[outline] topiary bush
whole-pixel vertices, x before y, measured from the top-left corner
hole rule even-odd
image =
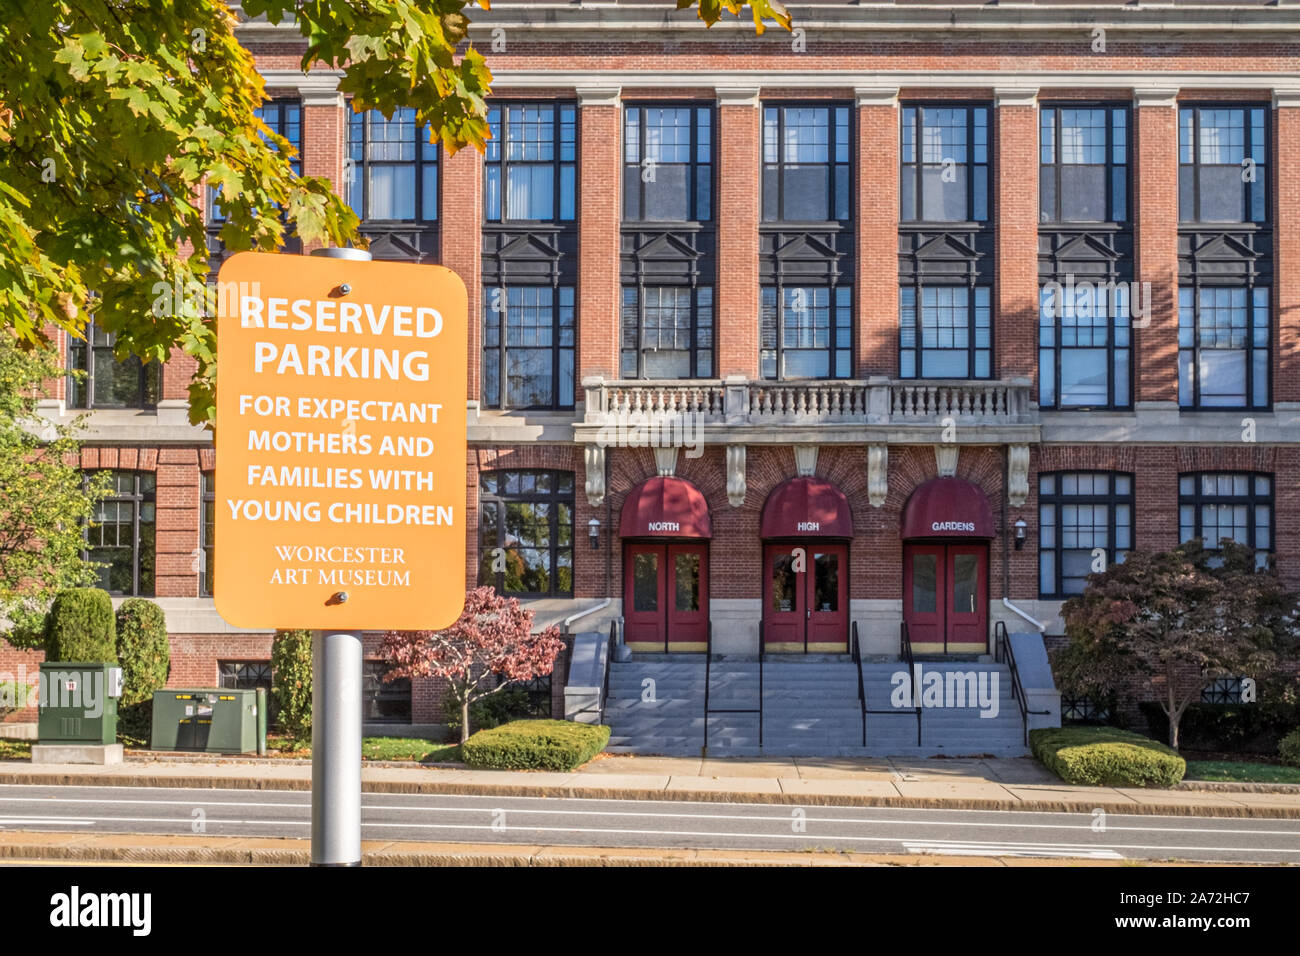
[[[276,632],[271,648],[272,692],[278,705],[278,719],[285,733],[299,741],[310,740],[312,723],[312,649],[311,630],[282,630]]]
[[[1070,727],[1066,728],[1041,728],[1030,731],[1030,743],[1033,754],[1038,760],[1068,783],[1107,786],[1148,787],[1172,787],[1181,781],[1186,771],[1185,760],[1166,745],[1130,732],[1108,727]]]
[[[117,664],[115,618],[110,596],[106,591],[94,588],[75,588],[62,591],[56,596],[46,619],[45,634],[45,660],[51,662],[104,663]]]
[[[124,687],[118,710],[118,741],[130,746],[144,745],[151,736],[153,692],[166,685],[170,664],[170,652],[164,611],[155,602],[141,598],[131,598],[121,603],[116,614],[116,642],[117,654],[123,670]]]
[[[1300,766],[1300,726],[1281,739],[1278,748],[1278,753],[1283,763],[1292,766]]]
[[[610,727],[559,720],[522,720],[475,733],[462,746],[462,760],[473,768],[498,769],[569,771],[581,766],[603,750],[610,737]]]

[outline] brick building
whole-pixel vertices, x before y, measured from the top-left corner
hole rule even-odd
[[[1291,5],[1225,1],[1177,5],[820,3],[792,7],[799,33],[700,22],[655,3],[499,3],[475,14],[472,35],[494,73],[489,151],[445,155],[405,116],[352,114],[330,70],[298,71],[301,43],[292,29],[249,22],[241,32],[268,84],[267,121],[299,146],[302,171],[330,178],[358,211],[375,257],[442,263],[462,276],[470,292],[467,578],[534,601],[548,623],[588,610],[570,629],[601,632],[618,616],[633,653],[714,651],[845,654],[855,626],[866,656],[897,656],[903,622],[916,654],[988,655],[998,621],[1018,632],[1060,634],[1059,604],[1095,565],[1129,548],[1161,549],[1195,536],[1244,540],[1299,586],[1300,187],[1282,163],[1300,150],[1300,13]],[[52,418],[91,410],[85,467],[114,469],[119,490],[91,538],[114,593],[151,595],[165,607],[173,637],[173,685],[264,680],[270,637],[226,626],[208,594],[212,509],[210,436],[185,424],[186,359],[157,370],[113,364],[107,341],[71,352],[90,384],[48,402]],[[441,719],[435,687],[376,691],[370,714],[423,723]]]

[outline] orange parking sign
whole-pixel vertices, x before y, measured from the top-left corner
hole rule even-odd
[[[221,617],[237,626],[336,630],[437,629],[457,619],[464,602],[466,480],[467,294],[460,277],[440,266],[246,252],[234,255],[220,268],[216,439],[215,602]]]

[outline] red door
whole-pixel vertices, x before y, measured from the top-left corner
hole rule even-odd
[[[705,651],[707,644],[708,612],[708,575],[707,546],[702,544],[624,544],[624,601],[625,641],[633,651],[652,652],[683,651]]]
[[[982,653],[987,651],[987,546],[983,544],[906,544],[904,550],[903,610],[914,653]]]
[[[848,629],[848,566],[846,545],[814,543],[765,544],[764,555],[764,648],[771,652],[800,652],[841,653],[846,650]]]

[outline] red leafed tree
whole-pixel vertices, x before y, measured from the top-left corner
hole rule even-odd
[[[469,705],[507,687],[511,683],[530,680],[551,673],[564,644],[555,626],[533,634],[533,611],[521,607],[517,599],[498,596],[492,587],[478,587],[467,592],[463,613],[455,623],[441,631],[392,631],[385,634],[380,655],[391,665],[385,679],[439,677],[448,681],[451,694],[461,708],[461,742],[469,739]]]

